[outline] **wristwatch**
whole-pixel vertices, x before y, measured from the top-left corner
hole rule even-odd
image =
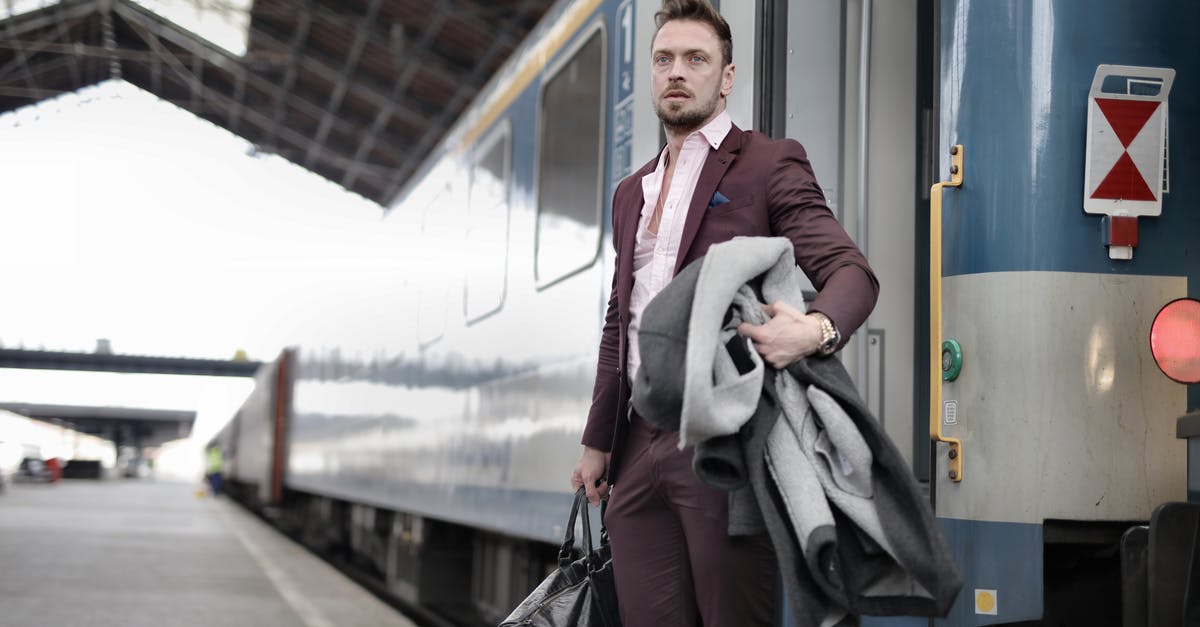
[[[837,348],[840,342],[840,333],[829,317],[820,312],[810,312],[808,315],[814,316],[818,320],[821,330],[821,340],[817,349],[817,354],[821,356],[827,356],[833,354]]]

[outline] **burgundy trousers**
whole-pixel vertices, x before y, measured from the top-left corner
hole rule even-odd
[[[627,441],[618,484],[613,487],[605,518],[611,539],[614,572],[623,627],[727,627],[774,626],[778,619],[778,578],[775,554],[768,535],[728,536],[728,493],[700,482],[692,469],[693,448],[677,449],[679,433],[659,431],[635,415]]]

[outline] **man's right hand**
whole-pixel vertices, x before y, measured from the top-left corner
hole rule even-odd
[[[571,476],[571,482],[574,490],[578,490],[581,486],[585,487],[588,500],[594,506],[599,505],[602,499],[607,499],[609,492],[609,486],[606,480],[606,474],[612,454],[585,446],[582,454]]]

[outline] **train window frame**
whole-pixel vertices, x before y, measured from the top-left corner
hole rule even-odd
[[[507,301],[508,273],[508,264],[511,251],[511,225],[513,182],[513,156],[512,125],[510,119],[506,117],[500,121],[473,147],[469,161],[470,165],[466,208],[467,214],[464,244],[469,248],[473,229],[479,226],[472,221],[479,216],[474,212],[476,172],[485,157],[500,144],[502,161],[501,184],[504,209],[503,221],[504,225],[502,258],[497,260],[502,266],[499,299],[495,304],[472,316],[470,304],[471,294],[470,290],[472,266],[468,264],[464,269],[463,284],[463,315],[468,327],[500,312]]]
[[[447,319],[450,314],[450,286],[443,282],[439,283],[443,294],[440,315],[434,316],[430,322],[425,322],[426,305],[431,293],[427,288],[427,284],[423,283],[418,286],[418,293],[415,323],[418,349],[423,351],[444,338],[447,330]],[[435,212],[435,207],[442,202],[453,202],[454,198],[452,182],[448,179],[435,184],[436,191],[422,209],[421,224],[422,237],[426,236],[427,229],[431,228],[431,214]],[[436,326],[425,326],[435,322]]]
[[[533,273],[535,289],[539,291],[549,288],[594,266],[600,257],[604,228],[603,221],[606,180],[607,121],[609,113],[609,47],[607,39],[607,27],[603,17],[597,17],[590,25],[580,30],[572,44],[563,50],[555,61],[547,66],[538,89],[533,187],[535,196]],[[594,36],[598,38],[600,48],[599,89],[599,109],[597,133],[598,138],[596,172],[597,190],[596,197],[594,239],[591,256],[576,266],[553,272],[549,277],[540,276],[538,271],[541,251],[541,221],[543,213],[542,193],[543,171],[543,141],[546,128],[543,112],[546,89],[592,40]]]

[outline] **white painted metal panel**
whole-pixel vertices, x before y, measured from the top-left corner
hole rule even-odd
[[[1174,437],[1175,418],[1186,411],[1186,388],[1159,373],[1147,345],[1151,323],[1160,306],[1187,293],[1186,278],[1055,272],[1004,272],[946,277],[943,283],[944,337],[957,339],[964,348],[964,366],[960,378],[945,385],[944,399],[957,402],[957,424],[943,426],[945,434],[963,440],[965,481],[949,482],[945,446],[939,445],[937,477],[937,514],[943,517],[1004,522],[1040,523],[1046,519],[1105,520],[1146,520],[1157,503],[1185,498],[1185,445]]]

